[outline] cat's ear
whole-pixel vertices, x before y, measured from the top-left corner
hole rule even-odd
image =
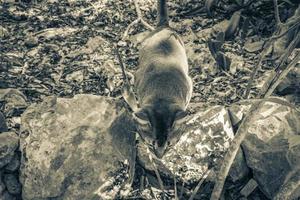
[[[142,108],[140,109],[139,109],[135,112],[133,114],[134,119],[139,123],[141,124],[145,124],[149,123],[149,118],[147,112],[147,110]]]

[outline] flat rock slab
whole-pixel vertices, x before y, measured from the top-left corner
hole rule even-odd
[[[186,183],[199,181],[200,179],[211,166],[216,166],[220,162],[220,158],[223,156],[230,144],[230,141],[233,139],[234,135],[227,109],[222,106],[217,106],[207,109],[198,111],[200,108],[195,107],[196,112],[191,115],[187,121],[184,128],[185,132],[184,133],[176,145],[167,152],[161,160],[155,159],[155,155],[150,155],[153,157],[157,167],[163,174],[171,178],[175,175],[182,181]],[[153,170],[153,164],[151,164],[146,147],[141,143],[138,147],[138,157],[142,164],[149,170]],[[240,165],[245,166],[242,170],[247,170],[247,166],[241,164]],[[242,157],[240,162],[245,162]]]
[[[41,200],[52,199],[76,200],[89,199],[113,199],[122,188],[130,184],[132,180],[135,160],[135,136],[132,132],[134,127],[127,113],[122,107],[118,101],[110,98],[91,95],[76,95],[73,99],[49,97],[40,104],[31,105],[22,116],[22,135],[28,135],[20,140],[22,155],[20,180],[23,186],[22,191],[23,200],[39,199]]]

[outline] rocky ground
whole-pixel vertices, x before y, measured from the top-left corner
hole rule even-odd
[[[90,0],[86,1],[71,0],[67,1],[24,1],[18,2],[2,0],[0,7],[0,48],[1,52],[0,59],[0,107],[7,124],[1,131],[0,137],[7,138],[0,141],[0,149],[6,149],[4,158],[0,163],[0,194],[3,199],[20,199],[21,187],[18,178],[19,161],[20,155],[16,138],[22,136],[20,129],[21,115],[28,106],[40,102],[46,97],[54,95],[60,97],[72,97],[77,94],[91,94],[121,98],[121,91],[122,77],[120,67],[115,52],[115,46],[118,46],[128,72],[133,73],[137,68],[139,43],[147,30],[141,23],[129,29],[128,36],[124,37],[125,30],[137,17],[133,1]],[[261,52],[265,43],[276,29],[276,25],[272,1],[244,1],[243,8],[241,1],[218,1],[218,5],[212,9],[202,0],[176,1],[169,2],[171,25],[182,37],[186,46],[190,67],[190,73],[194,84],[193,103],[203,104],[203,108],[214,105],[229,105],[242,99],[252,72],[257,64]],[[284,53],[285,44],[277,44],[273,46],[254,80],[250,93],[250,98],[255,98],[278,62],[278,57]],[[299,107],[299,68],[297,66],[276,92]],[[149,24],[155,26],[156,6],[156,1],[152,0],[139,2],[143,17]],[[297,8],[297,1],[278,1],[282,23],[291,17]],[[222,55],[220,60],[216,58],[209,43],[214,45],[218,42],[222,45],[215,50]],[[225,39],[220,38],[219,32],[226,32]],[[234,31],[223,30],[230,25]],[[289,58],[288,63],[296,53],[296,49]],[[212,10],[211,16],[206,10]],[[3,121],[0,115],[0,126]],[[238,19],[231,17],[239,15]],[[5,90],[11,88],[17,90]],[[242,14],[237,13],[240,9]],[[258,190],[257,196],[261,195]]]

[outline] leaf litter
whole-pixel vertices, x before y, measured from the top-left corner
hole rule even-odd
[[[46,96],[55,95],[63,97],[70,97],[80,93],[88,93],[107,96],[122,97],[122,75],[119,64],[114,52],[114,45],[118,45],[128,72],[133,73],[137,69],[139,44],[145,35],[146,28],[138,23],[128,31],[129,37],[122,40],[124,32],[130,23],[137,19],[133,1],[99,1],[95,0],[81,1],[62,1],[52,0],[50,1],[31,1],[27,3],[1,3],[0,8],[1,12],[0,16],[1,22],[0,28],[1,50],[0,89],[15,88],[23,92],[27,97],[29,104],[41,101]],[[258,60],[258,55],[265,46],[265,41],[270,37],[275,25],[275,21],[272,4],[265,1],[258,1],[250,4],[243,10],[239,9],[240,0],[237,5],[229,1],[214,1],[180,1],[170,2],[171,25],[182,37],[185,44],[189,60],[190,70],[194,85],[193,103],[201,103],[205,106],[216,105],[229,105],[242,99],[252,72]],[[257,75],[250,93],[251,98],[256,97],[260,89],[270,78],[277,60],[268,59],[262,66]],[[156,12],[156,4],[154,0],[148,0],[139,3],[141,12],[144,20],[154,27]],[[288,20],[296,9],[294,2],[284,1],[278,6],[281,11],[282,21]],[[278,55],[286,44],[286,39],[281,39],[273,45],[273,55]],[[215,52],[214,56],[209,42],[214,37]],[[284,26],[281,32],[287,31],[289,26]],[[219,34],[225,33],[225,41]],[[295,103],[299,103],[296,98]]]

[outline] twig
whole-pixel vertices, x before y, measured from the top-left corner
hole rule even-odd
[[[158,199],[155,194],[151,186],[148,187],[150,188],[150,192],[152,196],[152,198],[153,196],[155,200],[159,200]],[[148,178],[147,177],[146,181],[147,180],[149,186],[149,184]]]
[[[284,62],[285,62],[292,52],[296,47],[299,44],[300,40],[300,33],[298,33],[296,37],[289,45],[285,51],[285,53],[279,58],[279,62],[275,70],[280,70],[280,69],[282,66]]]
[[[277,39],[285,35],[290,31],[294,29],[298,28],[298,27],[300,24],[300,16],[298,19],[297,17],[296,23],[295,23],[288,28],[287,30],[280,34],[276,36],[273,36],[269,39],[275,40],[273,39]]]
[[[144,20],[142,16],[142,14],[140,8],[138,4],[138,1],[136,0],[134,0],[134,2],[136,10],[138,17],[141,21],[142,24],[147,28],[151,30],[154,30],[154,28],[145,21]]]
[[[272,42],[272,40],[270,40],[266,43],[265,47],[261,53],[259,59],[258,63],[255,67],[251,75],[248,83],[246,87],[246,93],[245,91],[244,99],[248,99],[248,98],[250,91],[251,88],[254,80],[254,78],[256,75],[261,66],[263,60],[266,55],[267,55],[269,47],[271,46]]]
[[[125,66],[119,52],[119,50],[117,46],[115,46],[115,52],[117,56],[119,63],[121,67],[122,73],[123,78],[128,88],[129,86],[130,88],[130,84],[127,76],[125,70]]]
[[[181,186],[180,194],[179,198],[182,199],[183,195],[184,190],[183,192],[185,184],[185,183],[184,181]]]
[[[279,15],[278,4],[277,0],[273,0],[274,7],[274,11],[276,22],[277,27],[279,27],[281,24],[280,16]]]
[[[158,180],[160,188],[162,191],[163,199],[165,199],[165,193],[162,179],[161,178],[156,165],[154,161],[153,160],[151,153],[148,147],[149,146],[144,145],[146,146],[148,156],[150,161],[152,165]]]
[[[132,27],[136,24],[140,22],[148,29],[152,30],[150,31],[154,30],[154,27],[153,27],[149,24],[143,19],[141,11],[137,0],[134,0],[135,7],[137,15],[137,19],[135,20],[130,24],[128,26],[125,31],[123,35],[123,41],[126,37],[127,39],[128,33],[129,31],[131,27]]]
[[[220,196],[222,192],[225,181],[229,171],[238,151],[241,144],[247,134],[247,131],[250,125],[249,121],[253,121],[252,120],[255,116],[256,111],[264,101],[261,100],[253,103],[245,118],[243,119],[231,144],[225,156],[217,177],[216,176],[216,181],[210,200],[216,200],[220,199]]]
[[[117,46],[115,46],[115,52],[118,58],[119,63],[121,67],[123,77],[125,84],[123,84],[123,88],[122,95],[124,99],[131,109],[132,111],[136,111],[138,108],[138,101],[134,93],[134,91],[129,81],[125,71],[125,67],[121,57]]]
[[[175,196],[175,200],[179,200],[177,192],[177,185],[175,176],[175,174],[173,178],[174,180],[174,190]]]
[[[207,177],[211,171],[212,170],[208,169],[205,174],[201,177],[201,179],[195,188],[192,194],[189,199],[189,200],[193,200],[199,189],[204,181]]]
[[[123,35],[123,41],[128,35],[128,33],[131,28],[132,27],[140,21],[139,17],[138,19],[134,20],[131,24],[129,24],[125,31]]]
[[[291,69],[297,64],[300,59],[300,52],[298,52],[298,53],[288,66],[277,76],[279,77],[275,79],[271,85],[266,92],[264,96],[264,98],[269,97],[274,91],[279,84],[286,76]]]
[[[289,65],[284,68],[284,66],[283,64],[291,54],[293,50],[294,50],[296,46],[300,41],[300,35],[299,33],[290,44],[285,52],[285,53],[280,56],[278,66],[277,64],[276,68],[271,71],[272,73],[270,78],[268,78],[268,79],[264,85],[258,96],[259,98],[264,97],[268,92],[268,96],[271,95],[278,85],[284,78],[291,69],[292,68],[297,64],[297,54],[294,60]]]

